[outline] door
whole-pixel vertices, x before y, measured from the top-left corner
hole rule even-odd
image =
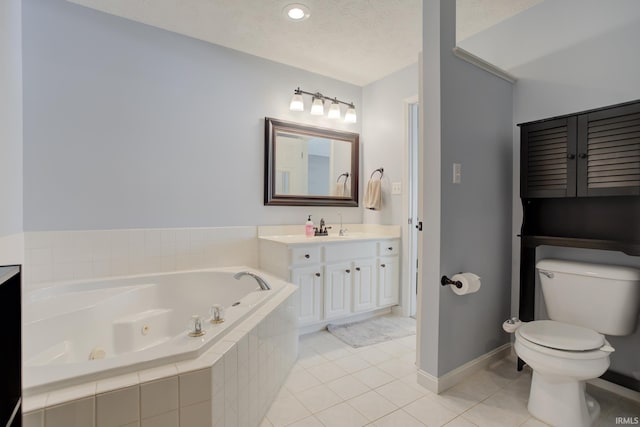
[[[291,281],[300,288],[297,293],[298,297],[298,317],[301,325],[318,321],[322,319],[322,275],[320,271],[320,266],[308,267],[293,269],[291,271]]]
[[[628,105],[583,114],[578,117],[578,133],[577,168],[578,196],[615,196],[640,195],[640,103]]]
[[[329,319],[344,316],[350,314],[351,288],[351,263],[338,263],[325,266],[325,278],[324,285],[325,289],[324,296],[324,313],[325,319]]]
[[[521,129],[521,198],[572,197],[576,195],[576,159],[577,117],[566,117],[553,120],[523,125]]]
[[[399,287],[399,264],[397,255],[392,257],[380,257],[378,265],[378,306],[384,306],[393,305],[398,303]]]
[[[375,268],[376,264],[375,259],[366,259],[354,262],[353,275],[353,311],[356,312],[368,310],[372,309],[376,307],[376,272]]]

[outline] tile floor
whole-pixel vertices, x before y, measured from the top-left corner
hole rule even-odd
[[[472,376],[438,396],[417,384],[415,361],[415,335],[366,347],[354,349],[327,332],[323,331],[301,337],[299,358],[260,427],[355,427],[359,426],[396,427],[411,427],[436,426],[459,427],[488,426],[492,427],[513,426],[537,427],[547,425],[530,416],[526,407],[531,377],[529,368],[520,373],[515,370],[513,359],[507,358]],[[596,388],[589,388],[590,392],[601,403],[602,413],[597,426],[616,426],[615,417],[640,417],[640,405]]]

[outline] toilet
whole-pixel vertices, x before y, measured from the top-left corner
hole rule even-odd
[[[515,352],[533,371],[528,406],[528,410],[533,416],[550,425],[560,427],[590,427],[600,414],[599,404],[585,392],[585,381],[599,377],[607,370],[610,364],[610,355],[614,350],[606,340],[605,335],[621,336],[632,334],[635,330],[640,309],[640,270],[627,267],[593,264],[551,259],[544,259],[536,264],[549,319],[522,323],[515,331]]]

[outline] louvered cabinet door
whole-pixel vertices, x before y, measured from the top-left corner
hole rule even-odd
[[[640,195],[640,103],[579,115],[578,120],[578,179],[578,196],[611,196]]]
[[[571,197],[576,195],[576,136],[577,117],[567,117],[543,122],[521,125],[521,198]]]

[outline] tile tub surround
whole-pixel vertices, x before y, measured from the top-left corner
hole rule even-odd
[[[51,282],[165,272],[242,265],[257,268],[258,261],[257,228],[253,226],[240,227],[180,228],[152,229],[131,229],[76,231],[25,232],[24,237],[25,264],[24,269],[24,284],[26,291],[39,288]]]
[[[26,397],[23,404],[24,427],[90,427],[133,426],[211,427],[258,426],[266,413],[297,358],[298,348],[298,335],[295,302],[296,287],[289,285],[285,289],[218,343],[197,359],[181,362],[131,374],[90,383],[46,394]]]

